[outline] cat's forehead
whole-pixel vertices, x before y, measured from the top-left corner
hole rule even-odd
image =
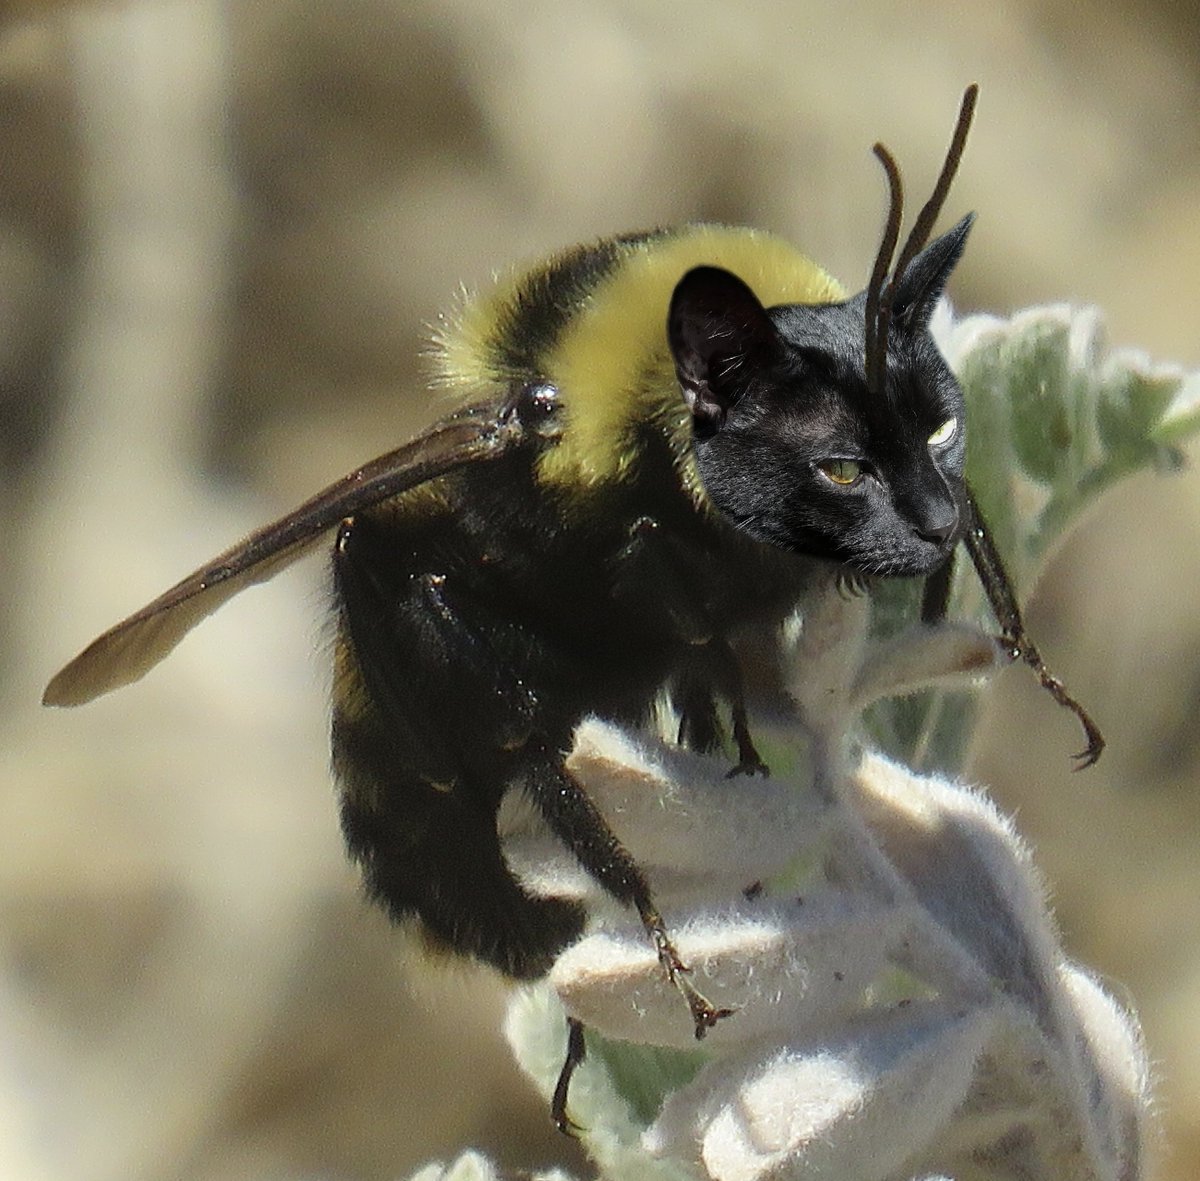
[[[857,423],[876,429],[885,429],[906,423],[921,424],[931,417],[956,415],[961,405],[961,393],[927,330],[893,332],[889,337],[886,374],[882,394],[868,391],[865,356],[865,324],[861,296],[844,303],[817,306],[783,305],[769,310],[780,337],[801,373],[815,365],[824,372],[823,393],[810,410],[847,426]],[[792,407],[796,414],[807,413],[802,401]]]
[[[860,368],[865,367],[865,324],[861,296],[848,301],[814,305],[808,304],[777,305],[766,310],[781,339],[787,344],[800,351],[817,350],[844,358],[849,362],[857,361]]]

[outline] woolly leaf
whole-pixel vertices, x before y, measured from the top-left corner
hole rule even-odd
[[[1021,601],[1026,600],[1045,557],[1103,490],[1140,471],[1171,472],[1182,466],[1180,444],[1200,431],[1200,374],[1187,379],[1178,368],[1154,364],[1142,354],[1125,349],[1106,356],[1102,319],[1097,311],[1059,306],[1026,310],[1006,321],[982,315],[951,324],[943,316],[934,322],[940,344],[963,387],[968,409],[968,481]],[[962,765],[975,713],[971,698],[959,692],[933,691],[914,698],[884,702],[868,713],[867,731],[882,748],[917,767],[955,771]],[[917,587],[892,580],[874,588],[874,629],[885,636],[913,617],[920,594]],[[984,595],[963,551],[958,552],[949,616],[993,628]]]

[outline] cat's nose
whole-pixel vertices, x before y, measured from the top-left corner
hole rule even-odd
[[[917,535],[922,539],[933,544],[943,544],[952,537],[958,526],[958,515],[956,513],[941,522],[926,522],[916,528]]]

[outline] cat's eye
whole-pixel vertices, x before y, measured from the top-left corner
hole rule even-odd
[[[943,446],[951,442],[956,436],[958,429],[957,419],[952,417],[947,420],[929,436],[928,441],[929,446]]]
[[[862,467],[857,461],[846,459],[828,459],[817,464],[825,476],[834,483],[841,486],[851,486],[857,483],[862,475]]]

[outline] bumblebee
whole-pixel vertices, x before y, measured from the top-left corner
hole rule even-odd
[[[1011,646],[1050,678],[1025,635],[1001,567],[963,482],[965,425],[961,391],[928,334],[929,316],[966,244],[971,217],[926,245],[959,155],[975,95],[970,91],[940,183],[891,269],[900,223],[899,174],[880,148],[892,185],[892,211],[870,285],[852,299],[820,268],[785,242],[754,230],[702,225],[629,234],[574,248],[512,275],[461,309],[439,334],[440,377],[460,406],[414,440],[362,467],[224,553],[96,640],[49,682],[45,703],[74,706],[143,676],[198,622],[246,586],[268,578],[333,533],[333,583],[337,622],[331,731],[343,834],[371,894],[397,922],[417,919],[432,941],[519,979],[537,978],[581,931],[586,917],[576,902],[530,895],[506,867],[496,829],[496,813],[507,790],[522,789],[578,860],[616,899],[637,909],[667,974],[687,1000],[698,1038],[723,1015],[692,986],[645,878],[564,764],[576,725],[588,713],[638,725],[664,690],[678,709],[681,741],[700,751],[721,747],[726,706],[740,773],[766,773],[751,736],[739,646],[749,637],[771,635],[792,612],[819,563],[837,562],[855,575],[936,576],[926,611],[943,610],[947,567],[958,540],[967,541]],[[570,1061],[554,1102],[562,1126]],[[582,1057],[581,1031],[572,1024],[572,1062]],[[1058,698],[1086,717],[1055,681]]]

